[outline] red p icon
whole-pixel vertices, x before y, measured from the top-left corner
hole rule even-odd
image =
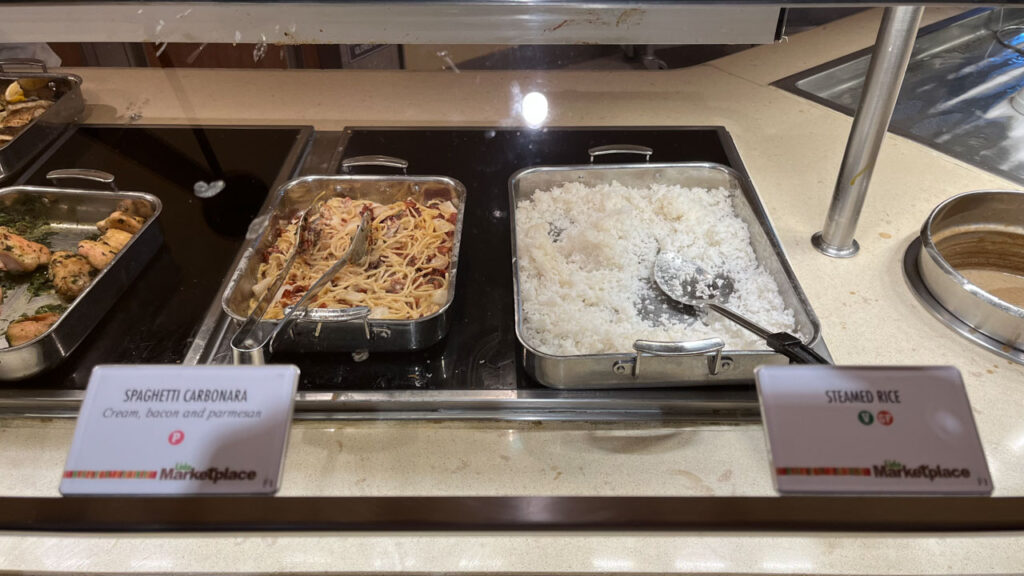
[[[171,432],[168,438],[168,442],[172,445],[178,445],[182,443],[185,436],[182,430],[176,430]]]

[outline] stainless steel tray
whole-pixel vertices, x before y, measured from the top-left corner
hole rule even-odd
[[[16,380],[29,377],[57,365],[77,347],[139,273],[164,241],[157,220],[161,210],[161,201],[153,195],[137,192],[111,192],[65,188],[29,186],[0,188],[0,204],[5,210],[27,200],[43,207],[43,216],[56,233],[49,241],[54,250],[76,250],[78,241],[97,234],[96,224],[116,209],[119,202],[125,199],[145,200],[153,209],[154,214],[114,259],[73,302],[49,330],[33,340],[18,346],[0,349],[0,380]],[[19,286],[0,303],[0,331],[5,331],[9,321],[25,313],[31,313],[42,303],[39,298],[28,299],[25,286]],[[0,341],[0,346],[6,346],[6,341]],[[60,301],[54,296],[53,303]]]
[[[84,109],[84,101],[81,91],[82,78],[72,74],[49,72],[40,60],[0,60],[0,91],[5,90],[13,81],[25,78],[47,78],[56,93],[56,101],[42,115],[31,122],[11,141],[0,147],[0,182],[22,167],[67,129],[68,125],[78,120]],[[38,70],[16,72],[14,68],[27,66]]]
[[[344,196],[387,204],[411,198],[425,202],[425,192],[430,191],[434,199],[441,192],[456,205],[458,212],[449,275],[449,292],[445,303],[438,312],[422,318],[411,320],[367,319],[363,320],[301,319],[275,341],[273,350],[288,350],[308,352],[371,351],[407,351],[425,348],[439,341],[447,332],[451,321],[449,310],[455,295],[458,260],[466,197],[465,186],[452,178],[440,176],[392,176],[343,174],[331,176],[307,176],[285,183],[276,191],[269,217],[262,222],[254,221],[240,261],[222,298],[223,310],[234,319],[241,321],[247,317],[261,256],[273,243],[272,233],[282,221],[287,222],[297,213],[309,206],[319,194],[326,192],[325,198]],[[405,161],[381,157],[347,159],[342,165],[346,167],[370,164],[404,167]],[[267,330],[279,320],[263,320],[261,329]]]
[[[707,341],[672,343],[637,342],[634,353],[555,356],[536,350],[524,339],[516,244],[515,209],[519,201],[531,198],[535,191],[548,189],[566,182],[575,181],[591,186],[617,181],[628,186],[645,187],[655,182],[686,187],[723,188],[732,193],[734,209],[750,230],[751,243],[758,261],[775,278],[786,306],[794,311],[797,332],[805,337],[805,344],[814,345],[819,340],[820,324],[788,263],[781,245],[753,188],[740,173],[726,166],[712,163],[636,163],[532,167],[518,171],[509,180],[516,324],[516,334],[523,347],[522,361],[527,372],[545,386],[562,389],[691,386],[746,383],[752,382],[754,368],[761,364],[787,364],[789,359],[770,350],[722,350],[721,342]],[[592,150],[592,156],[608,152]]]

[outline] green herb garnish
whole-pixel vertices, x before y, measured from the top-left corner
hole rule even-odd
[[[6,208],[0,214],[0,226],[6,227],[12,232],[31,241],[43,244],[50,248],[49,239],[56,234],[49,221],[44,217],[46,204],[42,198],[29,197],[21,200],[14,206]]]
[[[37,315],[49,313],[54,313],[61,314],[67,310],[68,306],[63,304],[57,303],[44,305],[39,307],[35,310],[34,315]]]
[[[17,283],[16,279],[9,273],[5,271],[0,271],[0,288],[5,292],[12,290],[16,287]]]
[[[53,287],[51,282],[48,277],[48,272],[46,267],[40,267],[31,273],[29,277],[27,291],[33,296],[40,296],[40,295],[53,292]]]
[[[44,224],[23,235],[27,240],[41,244],[52,250],[53,248],[50,242],[51,238],[57,235],[58,232],[52,228],[49,224]]]

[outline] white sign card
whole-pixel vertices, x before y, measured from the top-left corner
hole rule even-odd
[[[63,495],[96,495],[273,494],[279,489],[299,374],[298,367],[287,365],[259,366],[218,366],[108,365],[94,368],[86,391],[60,487]]]
[[[845,366],[759,366],[755,375],[776,487],[782,493],[991,494],[993,485],[960,373],[953,367],[849,367]]]

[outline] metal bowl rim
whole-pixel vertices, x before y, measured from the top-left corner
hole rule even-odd
[[[944,258],[932,239],[932,225],[936,217],[945,209],[951,205],[968,197],[998,195],[1007,195],[1020,197],[1024,202],[1024,191],[1006,190],[977,190],[957,194],[943,201],[932,210],[922,226],[920,234],[922,248],[936,266],[947,276],[955,282],[965,291],[985,304],[1013,317],[1024,319],[1024,308],[1018,307],[992,295],[973,283],[960,273]]]

